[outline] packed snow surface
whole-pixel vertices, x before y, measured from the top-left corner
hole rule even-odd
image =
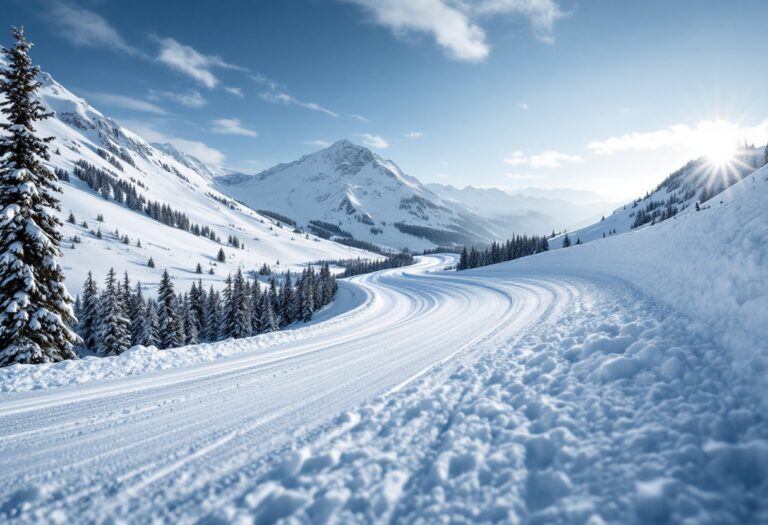
[[[768,325],[768,170],[762,169],[722,194],[707,210],[687,212],[654,227],[516,261],[460,273],[440,271],[454,256],[425,256],[413,267],[355,277],[327,320],[278,334],[164,352],[138,348],[120,357],[31,367],[17,365],[0,371],[0,518],[7,523],[565,523],[569,524],[638,523],[731,524],[768,523],[768,431],[765,384]]]

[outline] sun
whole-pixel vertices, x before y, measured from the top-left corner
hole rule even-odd
[[[720,120],[708,123],[701,131],[696,141],[696,148],[708,159],[709,163],[716,167],[721,167],[726,166],[734,161],[738,152],[738,146],[737,131],[735,126],[729,122]]]

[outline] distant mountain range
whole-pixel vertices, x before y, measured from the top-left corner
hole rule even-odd
[[[258,210],[275,212],[319,235],[329,238],[354,238],[397,249],[402,248],[418,249],[449,245],[482,243],[506,238],[515,233],[543,233],[570,225],[584,225],[612,206],[599,202],[581,206],[559,199],[508,193],[497,189],[457,188],[435,184],[423,184],[416,178],[405,174],[395,162],[385,159],[368,149],[342,139],[327,148],[289,163],[283,163],[255,175],[229,174],[215,178],[220,190]]]

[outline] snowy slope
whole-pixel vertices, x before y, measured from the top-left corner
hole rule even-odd
[[[764,148],[749,147],[739,150],[731,161],[723,165],[714,165],[706,156],[691,161],[662,181],[657,188],[643,197],[614,210],[612,214],[591,225],[569,232],[569,236],[574,243],[579,239],[584,242],[627,232],[633,229],[662,222],[675,214],[693,207],[698,203],[703,207],[716,202],[715,196],[764,164]],[[562,246],[563,235],[559,235],[549,243],[551,248],[558,248]]]
[[[414,178],[404,174],[396,164],[373,153],[369,149],[341,140],[327,148],[290,163],[278,165],[253,176],[234,174],[217,178],[219,189],[255,209],[264,209],[282,214],[308,228],[312,220],[328,223],[357,239],[397,249],[404,247],[415,249],[458,243],[485,241],[504,236],[490,221],[484,220],[458,203],[445,201]],[[395,223],[435,230],[431,232],[421,231],[416,235],[401,231]]]
[[[18,365],[0,370],[0,515],[9,523],[126,521],[196,523],[391,523],[731,524],[768,522],[768,421],[766,417],[768,348],[768,167],[737,183],[702,212],[687,211],[656,226],[588,244],[465,272],[439,272],[452,256],[422,257],[417,266],[352,278],[362,294],[352,310],[324,323],[272,335],[187,348],[197,365],[184,367],[147,348],[104,359],[35,366]]]
[[[48,166],[72,172],[74,163],[81,159],[111,173],[114,178],[133,184],[145,199],[167,204],[187,215],[192,223],[212,228],[225,244],[231,234],[244,243],[245,249],[224,246],[229,260],[224,264],[214,261],[221,244],[157,222],[140,212],[99,196],[82,181],[74,177],[62,183],[61,218],[64,223],[71,210],[78,223],[64,225],[63,262],[69,290],[77,294],[89,269],[100,282],[111,266],[121,273],[126,270],[135,280],[155,284],[166,267],[184,290],[188,287],[187,280],[202,278],[204,282],[217,283],[239,265],[248,270],[266,263],[273,265],[279,260],[283,266],[330,258],[347,258],[370,254],[310,236],[294,234],[290,228],[277,228],[274,221],[258,214],[220,193],[212,185],[213,177],[221,173],[194,158],[179,152],[171,144],[152,145],[107,117],[59,84],[49,74],[42,74],[41,101],[56,115],[37,124],[40,135],[56,137],[50,144],[52,155]],[[122,244],[115,231],[130,238],[130,245]],[[100,149],[114,159],[112,163],[98,154]],[[103,236],[100,240],[90,232],[101,228]],[[203,268],[203,276],[193,272],[199,262]],[[146,264],[150,257],[155,260],[155,269],[148,268]],[[81,243],[69,242],[74,235],[80,237]],[[103,215],[104,223],[95,221],[99,214]],[[88,229],[79,225],[86,220]],[[215,275],[206,274],[211,267]],[[141,248],[135,245],[140,238]]]

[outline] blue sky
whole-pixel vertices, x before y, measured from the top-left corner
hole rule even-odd
[[[369,146],[424,181],[479,186],[591,189],[618,200],[640,195],[689,158],[740,139],[764,143],[768,138],[768,98],[766,64],[768,3],[763,0],[637,0],[328,0],[194,1],[5,0],[1,19],[6,25],[23,24],[36,45],[32,58],[54,77],[108,115],[151,140],[167,140],[207,161],[253,172],[292,159],[343,137]]]

